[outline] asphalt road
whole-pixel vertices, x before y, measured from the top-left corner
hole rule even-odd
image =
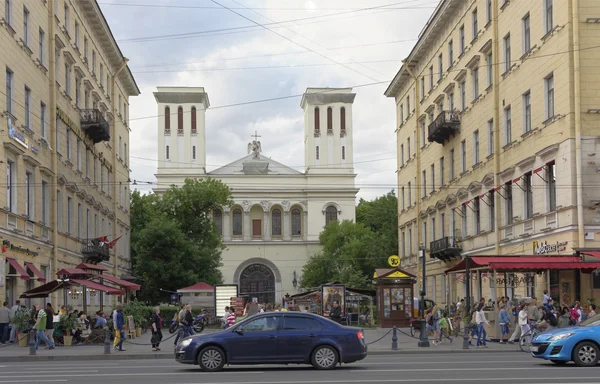
[[[572,365],[560,367],[548,362],[539,361],[522,352],[508,353],[484,353],[464,354],[398,355],[371,356],[361,362],[347,365],[332,371],[317,371],[307,366],[272,366],[230,367],[219,373],[203,373],[193,366],[187,366],[168,360],[81,361],[72,363],[47,361],[4,364],[0,361],[0,383],[69,383],[104,384],[108,382],[135,384],[236,384],[240,383],[255,384],[275,383],[279,384],[364,383],[467,383],[505,384],[509,381],[536,384],[575,382],[579,384],[599,383],[600,367],[590,368],[579,368]]]

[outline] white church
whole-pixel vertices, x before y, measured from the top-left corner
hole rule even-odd
[[[182,185],[186,178],[212,178],[220,180],[231,188],[234,205],[213,210],[212,216],[222,235],[224,244],[222,272],[225,284],[239,284],[240,295],[255,297],[262,303],[280,303],[285,295],[298,293],[302,268],[310,256],[320,250],[319,235],[327,223],[333,220],[355,220],[355,201],[358,190],[355,186],[355,176],[353,162],[353,145],[352,106],[356,94],[349,88],[308,88],[302,98],[301,106],[304,111],[304,127],[305,171],[300,172],[268,157],[269,148],[262,148],[256,132],[248,132],[248,137],[255,133],[247,148],[239,148],[241,158],[209,172],[206,166],[206,136],[205,115],[210,106],[208,95],[202,87],[158,87],[154,94],[158,110],[158,146],[157,195],[163,192],[171,185]]]

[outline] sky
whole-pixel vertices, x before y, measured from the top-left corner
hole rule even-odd
[[[157,86],[185,86],[204,87],[209,96],[211,106],[206,114],[207,171],[212,170],[245,156],[253,133],[258,130],[264,155],[300,171],[304,171],[303,111],[300,107],[300,95],[309,87],[352,87],[357,95],[353,104],[354,152],[356,186],[361,189],[357,197],[369,200],[396,189],[395,103],[393,99],[386,98],[383,93],[416,42],[418,36],[439,0],[135,0],[98,0],[100,5],[141,91],[141,95],[130,98],[130,147],[131,179],[137,181],[136,189],[147,193],[154,187],[157,164],[157,109],[153,94]]]

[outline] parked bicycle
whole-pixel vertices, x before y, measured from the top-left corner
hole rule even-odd
[[[537,324],[532,322],[529,326],[530,327],[529,331],[522,335],[521,336],[519,340],[519,343],[521,350],[527,353],[530,353],[531,349],[531,342],[542,332],[537,328]]]

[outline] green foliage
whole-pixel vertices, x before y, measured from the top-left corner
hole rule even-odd
[[[131,196],[132,260],[133,273],[141,278],[142,287],[139,296],[143,300],[154,303],[167,301],[170,294],[159,290],[172,291],[202,281],[212,284],[222,283],[222,276],[219,270],[221,263],[221,253],[224,247],[211,219],[211,211],[220,206],[227,206],[231,204],[229,187],[217,180],[211,179],[195,180],[187,179],[182,187],[173,186],[161,196],[151,195],[142,195],[136,191]]]
[[[28,329],[29,325],[29,322],[33,315],[33,311],[24,307],[22,307],[17,310],[14,317],[11,319],[11,323],[16,327],[17,331],[22,332]]]
[[[393,190],[392,191],[371,201],[360,199],[359,203],[356,209],[356,222],[364,224],[374,232],[383,246],[383,250],[387,256],[398,254],[398,200]]]
[[[59,317],[59,325],[60,329],[66,332],[70,330],[77,329],[79,326],[79,322],[77,317],[75,314],[69,313],[71,314],[64,315]]]
[[[134,299],[123,305],[123,311],[125,318],[126,323],[127,316],[132,316],[136,327],[145,328],[148,324],[152,314],[152,308],[145,305],[137,300]]]

